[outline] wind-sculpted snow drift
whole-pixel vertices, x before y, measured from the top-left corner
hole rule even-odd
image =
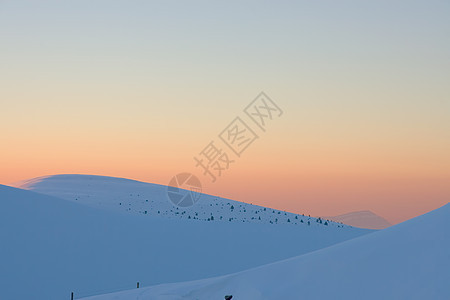
[[[323,249],[286,260],[226,276],[190,282],[160,285],[147,288],[88,298],[83,300],[162,300],[193,299],[200,300],[223,299],[225,295],[233,295],[233,299],[289,300],[306,299],[351,299],[380,300],[417,299],[450,300],[450,203],[439,209],[392,227]]]
[[[75,299],[85,296],[112,292],[134,287],[138,281],[143,285],[192,280],[232,273],[312,251],[371,232],[371,231],[348,227],[326,226],[315,221],[310,226],[300,223],[296,225],[224,221],[211,222],[175,217],[170,218],[153,212],[151,206],[147,215],[140,213],[122,213],[109,209],[98,209],[103,206],[90,207],[76,200],[72,201],[15,188],[0,185],[0,299],[32,299],[53,300],[70,299],[70,292],[75,291]],[[108,199],[95,196],[103,193],[105,186],[92,184],[90,188],[94,193],[89,195],[93,204]],[[117,183],[113,194],[123,189],[130,194],[129,188]],[[169,201],[154,197],[147,199],[156,202]],[[239,211],[239,202],[234,202],[236,207],[235,216]],[[132,192],[137,194],[145,192],[141,190]],[[245,213],[241,208],[243,218]]]

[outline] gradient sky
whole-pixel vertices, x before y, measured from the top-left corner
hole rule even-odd
[[[0,1],[0,183],[8,184],[28,178],[59,173],[78,173],[117,176],[164,184],[179,172],[193,172],[202,180],[205,192],[242,201],[313,215],[330,215],[368,209],[396,223],[448,203],[450,195],[450,1],[86,1]],[[284,110],[284,115],[274,121],[216,183],[211,183],[195,165],[193,158],[237,116],[243,116],[242,110],[260,91],[264,91]]]

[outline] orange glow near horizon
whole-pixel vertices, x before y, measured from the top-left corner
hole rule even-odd
[[[395,224],[450,202],[450,68],[448,56],[450,50],[448,4],[443,1],[430,5],[426,1],[408,5],[362,1],[347,5],[333,1],[307,1],[248,3],[215,2],[197,3],[179,1],[176,6],[164,1],[144,1],[140,4],[78,1],[59,3],[0,1],[0,61],[0,185],[35,177],[57,174],[90,174],[122,177],[166,185],[176,173],[191,172],[198,176],[204,187],[204,192],[241,201],[318,216],[339,214],[360,210],[371,210]],[[214,184],[195,165],[193,158],[212,140],[231,153],[218,139],[218,134],[237,116],[245,117],[243,110],[263,89],[285,113],[272,121],[265,132],[253,127],[259,137]]]
[[[202,142],[185,139],[174,141],[166,139],[167,143],[156,148],[150,139],[128,138],[127,143],[110,140],[91,140],[85,137],[76,142],[71,142],[60,139],[61,144],[52,144],[52,151],[45,147],[42,141],[31,142],[29,146],[17,144],[10,149],[22,149],[21,153],[17,151],[6,152],[3,148],[1,182],[8,185],[21,180],[47,175],[60,174],[89,174],[121,177],[166,185],[172,176],[183,171],[195,173],[203,183],[203,192],[240,201],[316,216],[336,215],[359,210],[371,210],[395,224],[421,214],[447,203],[450,195],[449,174],[441,166],[443,156],[431,157],[427,160],[416,161],[416,156],[421,154],[411,152],[407,155],[395,155],[393,150],[387,155],[378,150],[364,152],[360,149],[335,146],[332,150],[330,145],[298,147],[289,143],[281,136],[275,136],[270,133],[262,137],[213,184],[195,165],[193,156],[202,149]],[[184,149],[183,153],[176,149]],[[270,139],[277,141],[271,143]]]

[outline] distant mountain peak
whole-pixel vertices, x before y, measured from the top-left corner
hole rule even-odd
[[[331,216],[323,217],[325,219],[331,220],[336,222],[340,222],[344,224],[356,227],[371,229],[383,229],[392,226],[392,224],[382,217],[369,210],[363,210],[359,211],[351,212],[335,216]]]

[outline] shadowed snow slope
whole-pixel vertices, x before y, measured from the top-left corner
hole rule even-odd
[[[195,205],[188,207],[175,207],[167,198],[167,186],[120,178],[90,175],[68,175],[57,175],[41,177],[28,180],[16,184],[17,187],[52,196],[105,210],[118,211],[137,215],[158,216],[170,219],[192,219],[202,221],[251,223],[264,224],[284,224],[294,226],[339,227],[349,227],[345,225],[301,215],[222,198],[205,194],[201,195],[200,199]]]
[[[250,299],[296,300],[301,299],[375,299],[380,300],[417,299],[450,300],[450,226],[449,222],[450,212],[450,203],[439,209],[387,229],[310,253],[286,260],[226,276],[185,283],[169,284],[89,298],[84,300],[154,300],[197,299],[201,300],[222,299],[228,294],[233,295],[233,300]]]
[[[322,248],[367,233],[371,231],[347,227],[315,226],[295,226],[233,222],[202,222],[191,220],[171,219],[155,216],[126,214],[94,208],[58,198],[33,192],[0,185],[0,300],[31,299],[53,300],[70,299],[70,292],[75,291],[75,298],[132,288],[138,280],[145,285],[197,279],[231,273]]]

